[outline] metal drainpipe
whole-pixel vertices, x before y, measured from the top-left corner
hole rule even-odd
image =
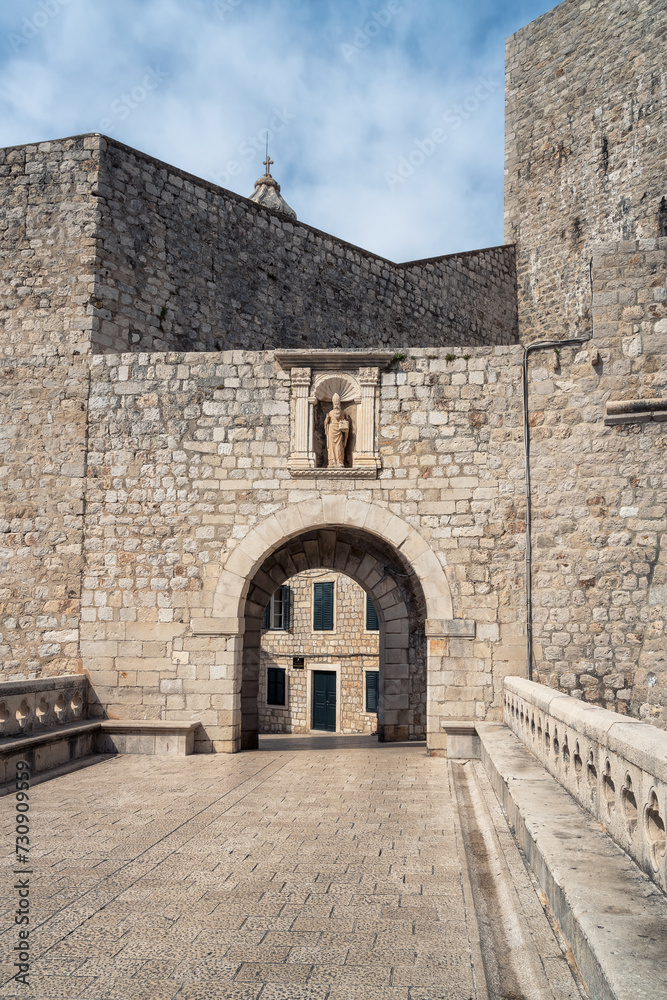
[[[590,336],[551,341],[538,342],[523,346],[523,413],[526,503],[526,614],[528,680],[532,680],[533,672],[532,600],[532,536],[531,532],[532,522],[531,496],[530,453],[530,440],[528,394],[528,357],[531,352],[546,349],[554,349],[566,346],[581,345],[590,341],[592,337],[592,332]]]

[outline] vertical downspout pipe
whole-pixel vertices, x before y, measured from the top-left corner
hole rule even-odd
[[[526,503],[526,549],[525,564],[526,586],[526,650],[529,681],[533,679],[533,641],[532,586],[532,521],[530,455],[529,403],[528,358],[530,353],[539,350],[556,349],[568,346],[580,346],[592,340],[592,335],[561,340],[537,342],[524,346],[522,363],[523,377],[523,417]]]

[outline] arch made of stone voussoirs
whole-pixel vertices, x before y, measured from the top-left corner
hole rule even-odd
[[[263,519],[238,544],[230,553],[223,566],[216,589],[213,604],[213,617],[243,619],[245,614],[245,601],[256,572],[268,556],[297,535],[320,528],[340,527],[369,533],[390,546],[415,575],[423,593],[426,605],[426,617],[431,620],[448,620],[453,618],[451,592],[443,567],[423,537],[403,519],[384,508],[358,500],[336,495],[326,495],[320,498],[289,505]]]
[[[416,577],[388,543],[362,529],[325,526],[298,534],[268,555],[254,576],[246,599],[241,663],[237,664],[241,671],[241,749],[249,749],[257,747],[260,729],[259,700],[261,665],[261,619],[267,603],[277,587],[305,570],[324,569],[343,574],[356,581],[372,599],[380,621],[378,657],[379,672],[378,733],[379,740],[392,742],[426,737],[427,693],[425,634],[425,599]]]

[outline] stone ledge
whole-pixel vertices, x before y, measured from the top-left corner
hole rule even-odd
[[[73,772],[84,769],[90,766],[112,760],[117,755],[109,755],[93,753],[84,757],[73,759],[44,771],[31,773],[30,784],[31,788],[36,785]],[[15,775],[10,780],[0,785],[0,797],[16,793]]]
[[[47,771],[69,762],[87,757],[95,752],[95,745],[100,729],[100,722],[85,720],[80,722],[67,723],[40,733],[33,733],[23,736],[11,736],[0,740],[0,784],[4,784],[13,777],[17,760],[27,759],[32,774]]]
[[[333,368],[337,370],[347,367],[386,367],[394,360],[396,351],[370,350],[358,350],[354,351],[317,349],[295,349],[293,350],[281,350],[275,351],[274,356],[279,365],[285,370],[289,370],[294,367],[308,367],[314,369],[322,369]]]
[[[34,732],[24,736],[7,737],[0,740],[0,756],[4,756],[9,752],[19,751],[36,746],[48,745],[50,743],[73,736],[97,731],[100,726],[100,721],[84,720],[80,722],[67,723],[40,733]]]
[[[4,696],[23,695],[30,693],[38,693],[57,690],[62,687],[88,686],[88,675],[83,674],[65,674],[56,676],[33,679],[20,679],[13,681],[0,681],[0,699]]]
[[[146,720],[125,720],[110,719],[101,720],[97,723],[104,732],[128,732],[134,730],[144,732],[194,732],[200,723],[196,721]]]
[[[605,425],[610,426],[631,423],[640,423],[652,421],[667,421],[667,399],[659,398],[646,399],[614,401],[607,401],[604,421]]]
[[[322,467],[314,468],[298,468],[288,467],[292,478],[317,478],[334,480],[339,479],[373,479],[378,477],[378,467],[338,468],[340,469]]]
[[[590,996],[629,1000],[663,996],[667,975],[667,898],[540,764],[515,735],[500,723],[478,723],[482,762],[518,840],[546,896],[574,957]]]
[[[49,771],[76,760],[82,760],[94,754],[140,753],[150,755],[191,755],[194,751],[194,736],[200,722],[153,720],[84,720],[62,725],[44,732],[0,739],[0,786],[10,780],[17,760],[28,759],[33,774]]]

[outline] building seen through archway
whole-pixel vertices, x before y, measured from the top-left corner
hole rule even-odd
[[[374,534],[344,527],[309,530],[288,540],[268,555],[252,577],[245,604],[241,699],[241,747],[256,747],[259,732],[377,732],[380,740],[389,741],[426,738],[426,669],[425,600],[418,578],[396,550]]]
[[[370,595],[350,577],[324,568],[299,573],[276,589],[265,609],[262,621],[258,707],[260,733],[305,733],[311,730],[348,733],[376,733],[379,686],[379,617]]]

